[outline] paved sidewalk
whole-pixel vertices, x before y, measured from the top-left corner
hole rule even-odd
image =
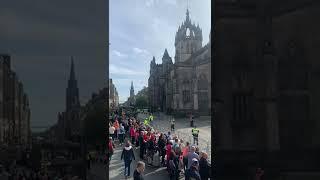
[[[119,147],[118,148],[116,144],[116,147],[109,166],[109,179],[112,180],[121,180],[125,179],[124,174],[124,164],[123,160],[120,160],[121,155],[123,147],[124,146]],[[146,163],[146,168],[144,174],[144,179],[147,180],[160,180],[169,179],[169,177],[165,167],[154,167],[148,166]],[[136,163],[140,160],[139,157],[139,149],[134,148],[134,152],[136,159],[135,161],[132,161],[131,165],[130,174],[130,178],[127,178],[127,180],[133,180],[133,173],[135,169],[136,165]]]
[[[195,118],[194,122],[197,127],[200,131],[199,136],[199,145],[200,151],[202,150],[208,153],[208,159],[210,163],[211,161],[211,117],[209,116],[202,116],[199,118]],[[191,132],[192,128],[190,127],[190,123],[189,119],[185,118],[175,118],[175,132],[171,132],[172,134],[176,134],[177,135],[185,141],[189,141],[192,145],[193,141],[193,137]],[[156,130],[166,133],[170,131],[170,119],[173,117],[163,114],[165,113],[160,113],[160,116],[156,115],[153,116],[155,116],[154,121],[149,125],[153,126]],[[140,120],[145,118],[148,116],[144,114],[139,114],[138,117]]]

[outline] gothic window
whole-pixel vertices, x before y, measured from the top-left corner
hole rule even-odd
[[[208,82],[206,76],[203,74],[201,74],[198,81],[198,90],[208,90]]]
[[[191,100],[190,94],[190,90],[183,90],[183,102],[186,103],[190,102]]]
[[[253,97],[251,93],[234,93],[233,98],[233,119],[236,124],[242,124],[248,122],[249,122],[253,119],[252,104],[252,97]]]
[[[188,38],[191,34],[191,32],[189,28],[187,28],[186,31],[186,35]]]

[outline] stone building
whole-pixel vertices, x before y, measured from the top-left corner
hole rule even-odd
[[[79,98],[79,89],[77,85],[77,81],[76,79],[74,66],[73,57],[71,57],[71,66],[69,79],[68,81],[68,85],[66,89],[66,110],[63,112],[58,114],[58,121],[57,128],[56,128],[58,132],[56,134],[58,137],[58,139],[65,140],[72,140],[72,138],[79,135],[80,133],[80,110],[81,108]]]
[[[109,79],[109,107],[110,109],[117,108],[119,105],[119,97],[118,92],[115,86],[112,81],[112,79]]]
[[[303,1],[299,0],[287,1],[280,0],[276,1],[263,0],[259,1],[246,0],[235,1],[217,0],[216,5],[215,22],[213,86],[214,122],[214,145],[218,164],[222,162],[231,164],[236,160],[242,164],[242,169],[254,164],[265,167],[280,167],[284,171],[288,169],[313,169],[317,163],[315,150],[320,149],[320,113],[318,109],[320,101],[320,79],[319,46],[315,46],[319,41],[320,27],[316,17],[320,17],[320,4],[316,1]],[[238,152],[237,157],[229,155],[223,156],[224,152]]]
[[[5,144],[9,145],[11,144],[20,145],[25,148],[31,143],[30,120],[30,114],[31,116],[29,105],[28,97],[25,93],[23,88],[23,84],[18,80],[16,73],[11,70],[11,56],[2,54],[0,57],[0,144]]]
[[[148,80],[149,96],[149,102],[151,111],[157,111],[159,110],[167,113],[184,114],[191,112],[195,114],[207,115],[211,115],[211,36],[209,43],[202,47],[202,31],[200,27],[191,22],[188,9],[187,9],[185,21],[179,27],[175,37],[175,51],[174,64],[166,49],[165,50],[163,55],[161,64],[156,64],[154,56],[150,64],[150,76]]]

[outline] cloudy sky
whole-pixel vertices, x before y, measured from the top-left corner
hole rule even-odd
[[[174,60],[174,42],[175,34],[179,26],[185,20],[187,7],[189,7],[191,21],[199,24],[203,33],[203,46],[209,41],[209,35],[211,24],[211,0],[124,0],[109,0],[110,15],[109,19],[110,23],[109,34],[110,38],[109,59],[109,74],[118,90],[121,102],[125,101],[129,95],[130,83],[133,80],[136,94],[143,86],[147,86],[147,81],[149,74],[149,66],[153,56],[156,58],[156,63],[161,63],[161,59],[166,47],[169,54]]]
[[[12,56],[11,60],[12,68],[17,74],[24,85],[25,91],[28,94],[31,108],[31,126],[49,126],[57,122],[57,113],[65,110],[65,98],[67,82],[70,71],[70,56],[74,56],[75,69],[80,93],[80,100],[82,104],[88,101],[92,93],[97,91],[106,85],[107,59],[107,48],[108,10],[107,1],[103,0],[32,0],[24,1],[12,0],[3,2],[0,7],[0,53],[8,53]]]

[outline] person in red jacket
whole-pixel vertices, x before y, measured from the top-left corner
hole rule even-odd
[[[168,167],[169,163],[170,157],[171,155],[172,147],[172,143],[169,141],[168,140],[166,147],[166,163]]]
[[[148,138],[147,131],[145,131],[143,137],[143,142],[145,146],[143,154],[145,155],[146,153],[147,148],[147,144]]]
[[[135,130],[133,125],[131,125],[130,130],[129,129],[131,140],[131,144],[134,144],[135,140]]]
[[[139,143],[138,138],[140,134],[138,130],[138,128],[136,128],[135,137],[135,139],[136,147],[140,146],[139,145]]]

